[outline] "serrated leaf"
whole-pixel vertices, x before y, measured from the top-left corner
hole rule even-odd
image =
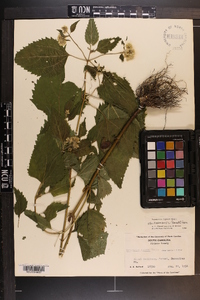
[[[78,235],[81,235],[85,238],[83,239],[87,239],[89,243],[93,242],[102,232],[104,232],[106,225],[105,219],[103,215],[99,212],[93,209],[89,209],[85,212],[84,212],[82,216],[77,220],[76,225],[76,230]]]
[[[51,185],[49,191],[52,195],[54,197],[68,193],[70,185],[69,178],[69,170],[65,170],[65,174],[63,178],[56,183]]]
[[[50,78],[41,77],[37,82],[33,91],[32,102],[35,104],[37,108],[41,110],[47,115],[51,114],[51,109],[54,108],[64,117],[66,116],[66,111],[65,107],[66,103],[72,99],[77,103],[82,102],[82,91],[74,83],[69,81],[65,83],[62,83],[62,76],[54,76],[56,77]]]
[[[98,237],[95,242],[91,243],[90,243],[82,237],[80,236],[78,236],[79,244],[81,249],[82,257],[84,261],[97,257],[97,256],[105,254],[105,249],[106,249],[108,233],[106,232],[102,232]]]
[[[56,218],[58,212],[59,212],[67,208],[69,206],[66,204],[64,204],[60,202],[54,202],[52,203],[48,206],[44,212],[45,217],[47,221],[51,221],[52,219]]]
[[[51,225],[49,221],[45,218],[39,214],[30,210],[25,210],[24,214],[32,220],[37,223],[37,227],[43,230],[43,232],[46,228],[50,228],[51,230]]]
[[[109,182],[108,182],[101,177],[99,175],[98,181],[97,196],[101,199],[102,199],[106,196],[110,194],[112,192],[112,188]]]
[[[82,94],[81,90],[79,90],[70,98],[68,98],[68,100],[65,104],[64,109],[66,113],[66,117],[70,120],[75,119],[73,118],[77,117],[75,116],[80,114],[83,100],[82,99]],[[85,106],[85,102],[83,107],[84,108]]]
[[[70,136],[71,130],[71,129],[67,121],[58,113],[56,109],[52,108],[49,118],[48,123],[49,121],[49,131],[52,136],[56,139],[63,143],[66,139],[66,138]]]
[[[107,232],[104,232],[106,225],[105,219],[103,215],[99,212],[98,211],[89,209],[89,210],[84,213],[78,220],[76,224],[76,228],[78,236],[78,238],[81,249],[83,260],[85,260],[90,259],[105,253],[105,250],[107,242],[107,236],[108,236]]]
[[[80,158],[81,157],[86,156],[84,155],[89,155],[91,153],[95,153],[97,152],[95,147],[91,145],[91,141],[88,139],[84,139],[80,141],[79,148],[74,150],[73,152],[74,152],[76,156]]]
[[[103,79],[101,84],[97,89],[100,98],[104,100],[106,102],[117,107],[118,107],[126,112],[130,115],[137,109],[138,105],[138,103],[135,97],[135,95],[128,81],[124,78],[119,77],[116,73],[107,72],[103,72]]]
[[[78,135],[80,138],[86,135],[87,131],[86,127],[86,123],[85,119],[86,121],[86,117],[82,123],[81,123],[79,127],[79,131]]]
[[[74,32],[79,21],[79,20],[75,22],[70,26],[70,29],[71,33]]]
[[[15,198],[16,196],[16,202],[14,207],[14,211],[15,213],[18,217],[19,220],[21,214],[25,211],[27,207],[27,203],[28,203],[25,197],[22,192],[21,193],[18,189],[14,188]]]
[[[89,19],[89,20],[85,33],[85,39],[86,43],[88,43],[90,45],[94,45],[98,42],[99,36],[96,24],[95,23],[94,19]]]
[[[140,130],[144,128],[144,120],[145,114],[142,112],[132,123],[122,137],[120,141],[115,148],[105,163],[104,168],[108,173],[111,179],[121,188],[125,172],[128,166],[129,161],[131,157],[135,157],[138,156],[139,146],[139,134]],[[100,105],[96,118],[97,125],[93,127],[90,131],[88,135],[92,142],[97,141],[101,157],[103,157],[108,150],[104,151],[101,147],[102,138],[112,143],[115,139],[129,118],[128,114],[127,114],[122,110],[118,108],[111,105]]]
[[[74,153],[70,152],[65,152],[64,156],[64,160],[65,168],[68,170],[72,169],[76,171],[77,173],[80,169],[80,162],[78,158]]]
[[[36,178],[40,181],[42,186],[41,191],[44,191],[45,188],[49,186],[54,185],[61,180],[62,180],[65,174],[64,171],[64,164],[61,152],[57,145],[55,141],[50,134],[46,133],[38,136],[31,158],[28,171],[29,175]]]
[[[109,38],[101,40],[99,42],[96,50],[101,53],[104,54],[105,54],[109,51],[113,50],[116,47],[118,43],[121,39],[122,38],[117,37],[115,38]]]
[[[98,196],[98,195],[95,194],[94,191],[91,190],[90,194],[87,201],[89,203],[94,204],[98,212],[99,211],[100,211],[102,204],[102,202]]]
[[[88,183],[91,178],[91,177],[95,171],[99,163],[99,159],[97,155],[88,155],[87,157],[82,164],[80,171],[78,172],[78,176],[82,178],[85,183],[85,184],[89,184]]]
[[[68,58],[68,54],[62,46],[60,46],[56,40],[51,38],[46,38],[34,42],[25,47],[16,54],[15,58],[15,62],[26,70],[36,75],[41,76],[45,76],[49,77],[57,75],[63,72],[64,67],[67,59]]]

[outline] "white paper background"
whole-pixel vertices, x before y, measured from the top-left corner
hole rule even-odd
[[[125,265],[125,237],[129,234],[143,234],[147,232],[146,219],[152,215],[189,218],[190,225],[185,232],[185,242],[187,242],[187,236],[192,236],[192,242],[189,246],[191,259],[190,263],[189,274],[193,274],[194,270],[194,208],[153,209],[145,210],[140,207],[140,195],[139,188],[140,167],[138,159],[132,159],[127,170],[121,191],[113,184],[113,190],[111,195],[103,200],[102,212],[106,218],[108,237],[108,241],[105,255],[83,262],[76,234],[73,234],[63,259],[58,257],[59,243],[54,235],[50,236],[38,229],[33,221],[22,215],[20,221],[20,227],[17,229],[17,217],[15,217],[15,254],[16,276],[26,275],[19,272],[19,265],[28,264],[45,264],[49,266],[48,276],[120,276],[127,275]],[[135,60],[122,63],[117,56],[106,56],[97,60],[101,65],[105,65],[108,71],[117,72],[118,76],[126,77],[134,90],[145,79],[155,71],[159,71],[168,64],[173,64],[169,69],[171,76],[176,76],[176,80],[184,80],[187,84],[188,93],[181,102],[181,107],[168,111],[165,123],[165,110],[147,110],[146,129],[162,129],[166,124],[166,129],[194,128],[194,89],[193,66],[193,33],[192,20],[159,20],[153,19],[149,20],[135,19],[95,19],[98,28],[100,39],[118,36],[132,43],[136,52]],[[14,186],[22,191],[29,201],[28,209],[33,209],[33,199],[38,186],[38,181],[28,176],[27,170],[37,135],[38,134],[46,116],[34,106],[30,100],[32,96],[32,91],[37,78],[15,64],[14,69]],[[70,26],[75,20],[65,19],[67,20],[15,20],[15,32],[14,53],[36,40],[47,37],[57,38],[58,33],[56,29],[60,29],[64,25]],[[83,83],[83,68],[84,64],[69,57],[66,66],[66,76],[65,80],[74,82],[77,86],[81,87]],[[74,33],[73,37],[86,52],[87,48],[84,37],[88,19],[81,19]],[[178,39],[172,40],[171,46],[166,41],[166,34],[173,32],[173,28],[176,33],[184,33],[185,40],[181,48],[177,49]],[[44,211],[46,204],[53,200],[49,195],[38,199],[38,210]],[[83,117],[90,116],[87,122],[87,129],[94,124],[94,109],[89,108]],[[72,202],[76,200],[83,186],[81,180],[77,189],[72,195]],[[70,41],[67,46],[68,52],[80,56],[80,52],[72,48]],[[62,228],[63,216],[60,212],[60,224],[56,223],[54,227]],[[67,196],[55,198],[58,201],[65,200]],[[87,84],[89,90],[93,90],[90,80]],[[121,50],[120,44],[116,52]]]

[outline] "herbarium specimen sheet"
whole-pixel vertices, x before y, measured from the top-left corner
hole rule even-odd
[[[15,20],[14,57],[14,216],[16,276],[134,276],[187,275],[194,274],[194,208],[143,209],[140,204],[140,166],[139,135],[143,129],[194,129],[194,87],[193,64],[193,23],[189,20],[123,19],[89,19]]]

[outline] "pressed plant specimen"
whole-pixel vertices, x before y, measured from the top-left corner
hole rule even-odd
[[[78,29],[79,21],[74,22],[70,27],[64,26],[58,30],[58,39],[46,38],[31,43],[16,53],[15,62],[26,70],[39,77],[34,87],[31,101],[37,108],[45,113],[46,119],[37,137],[28,168],[28,174],[38,180],[38,187],[35,193],[33,210],[27,209],[28,200],[23,193],[15,187],[15,212],[19,218],[22,213],[35,222],[37,227],[44,231],[44,233],[58,235],[60,242],[58,254],[63,256],[72,234],[77,234],[83,260],[89,259],[105,253],[108,234],[106,230],[106,218],[101,212],[104,198],[112,193],[111,181],[121,189],[126,170],[131,158],[138,158],[139,144],[139,133],[145,126],[146,106],[168,109],[178,105],[182,96],[186,91],[186,87],[180,87],[176,81],[168,75],[168,67],[163,68],[160,72],[153,74],[142,83],[134,92],[126,78],[119,76],[116,72],[108,71],[105,65],[99,64],[98,59],[109,55],[112,60],[119,59],[129,61],[135,58],[135,51],[131,43],[124,41],[119,37],[101,39],[94,19],[89,19],[85,32],[85,42],[87,46],[87,54],[73,37],[73,32]],[[83,73],[82,87],[70,81],[65,81],[68,59],[80,60],[85,63],[83,69],[75,71]],[[42,212],[38,212],[37,205],[38,199],[48,194],[56,197],[66,195],[65,201],[53,201]],[[71,205],[71,198],[78,177],[84,182],[84,187],[74,206]],[[95,114],[95,125],[87,129],[87,117],[85,113],[88,107],[93,107]],[[56,229],[52,226],[53,220],[64,216],[62,228]],[[67,51],[69,42],[78,50],[79,57]],[[90,99],[96,99],[96,106]],[[120,44],[121,50],[116,51]],[[64,214],[58,214],[64,210]],[[88,88],[88,77],[90,84]]]

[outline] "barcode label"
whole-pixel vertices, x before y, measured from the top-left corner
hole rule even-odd
[[[49,266],[47,265],[35,265],[26,264],[22,265],[19,265],[20,272],[21,272],[29,274],[45,274],[49,273]]]

